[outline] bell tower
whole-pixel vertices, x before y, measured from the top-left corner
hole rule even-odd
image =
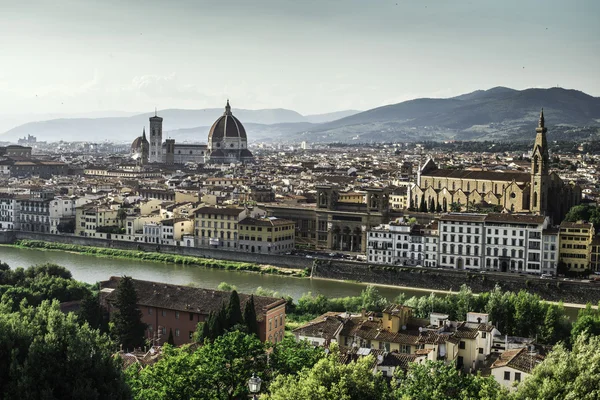
[[[163,163],[162,144],[162,126],[163,118],[158,116],[155,109],[155,115],[149,118],[150,126],[150,154],[149,161],[152,163]]]
[[[549,165],[549,155],[546,135],[547,129],[545,126],[544,114],[542,109],[540,115],[538,126],[536,129],[536,137],[531,160],[531,184],[530,211],[539,214],[544,214],[548,209]]]

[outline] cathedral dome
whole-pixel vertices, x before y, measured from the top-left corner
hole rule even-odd
[[[227,101],[224,114],[215,121],[210,130],[208,137],[209,141],[220,141],[225,138],[234,138],[247,139],[246,132],[240,121],[232,115],[229,101]]]
[[[142,150],[142,145],[144,144],[149,147],[149,143],[146,138],[145,134],[145,130],[144,129],[143,135],[138,137],[132,142],[131,147],[131,151],[132,153],[141,152]]]

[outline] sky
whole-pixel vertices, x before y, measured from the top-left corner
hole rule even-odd
[[[449,97],[479,89],[501,86],[517,88],[561,86],[600,96],[600,0],[410,0],[59,0],[0,0],[0,114],[7,118],[26,115],[101,115],[114,111],[133,112],[173,108],[195,109],[221,107],[229,97],[233,109],[289,108],[306,115],[349,109],[363,110],[420,97]]]

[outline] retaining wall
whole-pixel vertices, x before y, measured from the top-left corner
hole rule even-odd
[[[517,292],[523,289],[539,295],[544,299],[552,301],[562,301],[566,303],[578,303],[583,304],[590,302],[597,305],[600,300],[600,284],[564,281],[557,279],[541,279],[535,276],[481,274],[474,272],[450,271],[439,269],[417,268],[371,265],[364,263],[354,263],[335,261],[320,261],[315,262],[312,271],[312,276],[324,278],[356,281],[370,283],[422,288],[429,289],[458,291],[461,285],[466,284],[476,293],[486,292],[494,289],[495,285],[499,285],[503,289]]]
[[[140,250],[150,252],[158,252],[165,253],[224,260],[262,264],[291,268],[303,269],[312,266],[312,260],[300,257],[284,255],[272,255],[249,253],[216,249],[212,249],[178,246],[161,245],[123,241],[101,239],[67,235],[56,235],[31,232],[17,231],[4,231],[0,233],[0,243],[8,244],[13,243],[17,240],[37,240],[44,241],[96,247],[106,247],[127,250]]]

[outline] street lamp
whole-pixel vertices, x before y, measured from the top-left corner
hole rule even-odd
[[[254,372],[252,376],[248,381],[248,385],[250,393],[252,393],[253,397],[254,400],[258,400],[257,394],[260,390],[261,385],[262,381],[259,377],[258,378]]]

